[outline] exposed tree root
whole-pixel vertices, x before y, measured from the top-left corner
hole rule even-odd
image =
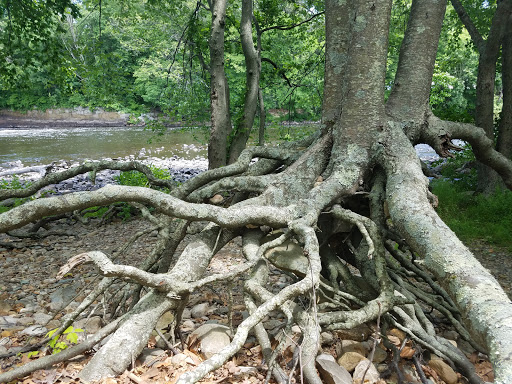
[[[138,232],[111,257],[100,250],[75,255],[61,268],[60,277],[79,264],[92,262],[105,277],[76,310],[65,319],[61,332],[116,280],[136,283],[114,291],[117,295],[110,315],[125,313],[120,319],[114,320],[97,335],[117,330],[81,373],[81,378],[88,381],[122,373],[143,348],[161,315],[170,310],[177,324],[190,294],[213,282],[229,285],[234,278],[248,275],[244,287],[244,299],[249,315],[237,328],[232,342],[216,355],[180,377],[179,383],[194,383],[220,367],[243,347],[250,330],[254,329],[270,371],[279,383],[286,382],[288,367],[282,366],[261,321],[274,310],[282,311],[287,319],[287,330],[295,323],[302,329],[302,337],[298,350],[298,371],[310,383],[320,383],[313,358],[319,349],[320,330],[348,329],[380,318],[407,333],[412,340],[451,362],[473,383],[481,382],[466,357],[434,332],[434,328],[423,308],[434,308],[445,316],[461,336],[482,352],[494,344],[475,336],[474,327],[467,328],[468,311],[459,305],[467,299],[452,290],[453,283],[443,284],[436,265],[428,271],[417,257],[426,257],[425,265],[438,258],[437,253],[446,251],[421,242],[423,234],[410,232],[419,225],[434,234],[440,224],[431,206],[421,167],[408,142],[390,126],[393,142],[411,149],[402,160],[386,155],[386,148],[376,149],[382,159],[367,183],[362,183],[364,163],[369,159],[354,152],[345,159],[348,163],[347,167],[332,166],[333,158],[326,149],[332,141],[329,135],[311,141],[311,145],[297,152],[294,145],[287,148],[259,148],[246,150],[234,164],[204,173],[166,194],[157,190],[133,187],[109,186],[93,192],[82,192],[36,200],[17,207],[0,216],[0,230],[6,232],[52,215],[121,202],[130,202],[151,225],[147,230]],[[210,260],[228,241],[242,235],[245,262],[222,274],[204,275]],[[128,248],[138,239],[156,230],[157,240],[151,253],[137,267],[118,263]],[[12,379],[69,358],[74,351],[89,351],[97,342],[89,341],[45,361],[41,360],[0,375],[0,380]],[[295,281],[274,294],[268,288],[270,266],[294,277]],[[237,190],[231,205],[225,207],[194,203],[226,190]],[[209,225],[195,235],[180,255],[176,253],[192,221],[209,221]],[[429,222],[406,224],[411,217],[403,214],[411,197],[418,200],[414,209],[424,210]],[[118,169],[134,169],[135,165],[103,164],[95,169],[113,165]],[[57,179],[76,174],[77,170],[69,170],[63,175],[49,175]],[[459,279],[458,271],[444,268],[444,273]],[[487,284],[482,274],[472,277]],[[396,358],[391,365],[400,375]],[[446,243],[447,229],[442,226],[443,239]],[[384,199],[391,219],[386,218]],[[92,164],[79,169],[92,169]],[[250,162],[257,155],[260,161]],[[464,257],[472,257],[464,250]]]

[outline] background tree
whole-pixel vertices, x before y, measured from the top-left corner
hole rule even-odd
[[[78,6],[71,1],[63,0],[37,2],[22,0],[18,1],[2,0],[0,4],[0,89],[4,91],[10,88],[18,88],[25,89],[35,86],[39,91],[34,97],[49,98],[55,97],[56,83],[51,79],[61,79],[67,77],[67,61],[61,54],[63,47],[58,37],[62,30],[58,19],[65,19],[67,13],[78,17]],[[11,100],[16,103],[21,100]]]
[[[475,124],[483,128],[490,139],[495,141],[495,122],[494,116],[495,94],[496,66],[499,56],[502,43],[512,12],[512,1],[507,0],[499,1],[495,5],[497,10],[491,14],[492,20],[485,39],[479,30],[484,28],[477,25],[459,0],[452,0],[452,4],[471,37],[473,43],[479,53],[478,72],[476,91]],[[497,186],[499,175],[481,163],[478,170],[478,186],[479,191],[493,192]],[[485,6],[475,6],[475,4],[468,4],[471,11],[485,13],[488,18],[493,9],[489,3]],[[502,139],[499,134],[496,138],[498,147],[505,148],[506,144],[498,144]],[[478,17],[479,21],[485,20],[485,17]],[[503,128],[501,132],[506,135]]]

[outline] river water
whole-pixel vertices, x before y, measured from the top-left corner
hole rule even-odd
[[[78,161],[89,159],[139,157],[169,157],[176,156],[186,159],[193,159],[199,157],[206,157],[207,151],[205,135],[203,129],[182,129],[170,130],[162,136],[156,138],[154,133],[139,127],[123,127],[45,128],[0,128],[0,165],[15,162],[20,162],[26,166],[41,164],[48,164],[55,160]]]
[[[129,156],[136,158],[146,158],[151,157],[166,158],[177,157],[188,160],[206,158],[207,154],[206,138],[205,131],[201,128],[168,130],[163,136],[156,138],[153,132],[144,129],[140,127],[123,127],[45,128],[0,128],[0,167],[13,162],[27,166],[42,164],[47,164],[58,160],[75,161],[79,162],[88,159],[115,158],[125,158]],[[425,160],[432,160],[438,157],[428,145],[417,145],[416,149],[421,158]]]

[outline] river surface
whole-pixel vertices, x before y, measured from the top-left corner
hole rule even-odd
[[[0,167],[7,163],[20,162],[25,166],[50,163],[59,160],[81,161],[87,159],[116,158],[125,158],[129,156],[136,158],[158,157],[163,158],[177,157],[189,160],[207,157],[207,151],[205,130],[199,128],[170,130],[162,136],[158,137],[152,132],[140,127],[123,127],[45,128],[0,128]],[[428,145],[417,145],[416,149],[421,158],[425,160],[432,160],[438,157]]]
[[[47,164],[57,160],[64,160],[79,161],[87,159],[138,157],[169,157],[176,156],[187,159],[193,159],[197,157],[206,157],[207,153],[205,131],[201,129],[180,129],[170,130],[162,136],[158,137],[152,132],[140,127],[123,127],[45,128],[0,128],[0,165],[20,161],[26,166],[38,164]]]

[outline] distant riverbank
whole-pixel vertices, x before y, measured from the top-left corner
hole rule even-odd
[[[28,128],[83,127],[89,126],[96,127],[122,126],[127,125],[131,115],[126,113],[106,111],[100,108],[93,110],[82,107],[76,107],[74,108],[67,108],[49,109],[44,111],[36,110],[31,110],[24,112],[8,110],[0,110],[0,128]]]

